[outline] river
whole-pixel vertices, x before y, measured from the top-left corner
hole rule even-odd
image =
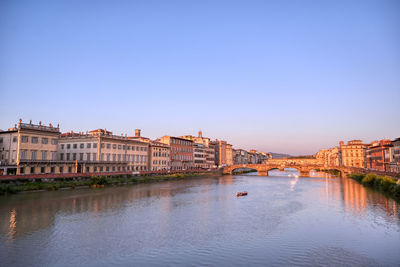
[[[0,196],[0,266],[108,266],[112,265],[127,266],[196,266],[200,265],[217,266],[260,266],[313,266],[317,265],[340,266],[400,266],[400,205],[379,193],[366,189],[351,179],[315,177],[298,178],[293,171],[286,172],[272,171],[267,178],[252,174],[229,176],[191,178],[182,180],[96,189],[63,190],[51,192],[37,192]],[[248,196],[236,198],[235,192],[247,190]]]

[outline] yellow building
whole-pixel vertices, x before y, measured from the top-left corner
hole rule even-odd
[[[346,146],[342,140],[340,143],[340,147],[342,159],[342,162],[343,166],[350,167],[354,167],[365,168],[365,152],[367,145],[363,144],[361,140],[352,140],[347,143],[347,145]]]
[[[38,125],[30,123],[22,123],[21,118],[18,124],[6,131],[0,132],[0,174],[21,174],[46,171],[52,168],[48,165],[57,160],[57,149],[58,139],[60,135],[59,127],[54,127],[50,124],[49,126],[42,125],[41,121]]]

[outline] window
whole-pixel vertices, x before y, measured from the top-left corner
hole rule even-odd
[[[70,149],[71,148],[71,144],[67,144],[67,149]]]
[[[73,144],[73,149],[77,149],[77,144]]]
[[[32,137],[31,140],[32,143],[38,143],[38,137]]]
[[[47,160],[47,151],[42,151],[42,160]]]
[[[107,166],[106,169],[107,173],[109,170],[109,166]]]
[[[104,148],[105,146],[105,144],[103,142],[101,145],[101,148]]]
[[[82,149],[84,148],[84,144],[82,142],[80,145],[81,150]]]
[[[72,167],[70,165],[68,168],[68,172],[71,173],[72,173]]]
[[[52,139],[52,143],[53,145],[57,145],[58,144],[58,140],[56,139]]]
[[[37,152],[38,151],[34,150],[32,152],[31,158],[32,160],[36,160],[36,156]]]
[[[35,168],[33,167],[30,168],[30,173],[33,174],[35,173]]]
[[[64,149],[64,144],[61,144],[61,149]]]
[[[118,145],[118,150],[122,149],[121,148],[121,145]]]
[[[97,148],[97,143],[93,143],[93,148]]]
[[[22,136],[21,138],[21,142],[24,143],[28,142],[28,136]]]
[[[63,161],[64,159],[64,154],[62,152],[60,155],[60,160]]]
[[[75,160],[77,159],[77,155],[78,154],[74,153],[72,155],[72,160],[76,161]]]
[[[45,173],[45,167],[42,166],[41,169],[41,173]]]
[[[52,152],[52,160],[55,161],[56,159],[56,152]]]
[[[63,167],[61,165],[59,168],[59,172],[62,173],[63,173]]]
[[[17,137],[15,136],[14,135],[13,140],[14,143],[17,142]]]
[[[87,148],[91,148],[91,143],[87,143]]]
[[[107,144],[106,147],[107,149],[111,149],[111,144]]]
[[[113,149],[116,149],[117,147],[117,145],[115,144],[113,144]]]
[[[83,157],[84,153],[80,153],[79,156],[79,160],[82,161],[83,161]],[[82,145],[83,145],[83,144],[82,143]]]
[[[42,138],[42,144],[48,144],[48,138]]]
[[[20,156],[21,160],[25,160],[26,158],[26,156],[27,150],[22,150]]]
[[[52,166],[50,172],[53,173],[55,172],[55,168],[56,167]]]
[[[96,158],[97,154],[95,153],[93,153],[93,161],[97,161],[97,156]]]
[[[20,174],[24,174],[24,167],[20,167]]]
[[[90,161],[91,160],[90,155],[92,154],[88,153],[87,154],[87,161]]]
[[[99,168],[101,173],[102,171],[103,173],[103,166],[101,166]]]
[[[89,173],[90,171],[90,169],[88,165],[86,168],[86,172]]]

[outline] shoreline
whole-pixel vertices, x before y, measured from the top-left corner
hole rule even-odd
[[[105,176],[95,176],[85,179],[63,178],[54,179],[54,181],[42,181],[42,179],[37,179],[34,181],[26,181],[24,182],[20,181],[16,183],[10,183],[0,182],[0,195],[4,196],[13,194],[35,192],[75,189],[91,188],[95,189],[113,186],[120,186],[134,184],[158,182],[180,180],[193,177],[210,176],[219,175],[218,173],[212,172],[201,172],[199,173],[171,174],[152,176],[129,176],[125,175]]]
[[[400,203],[400,179],[393,178],[389,176],[381,176],[374,173],[367,174],[349,174],[348,177],[356,181],[360,184],[367,188],[370,188],[376,191],[380,192],[389,197]]]

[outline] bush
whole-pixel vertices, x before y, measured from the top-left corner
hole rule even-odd
[[[353,179],[361,183],[362,179],[366,176],[363,174],[352,174],[348,175],[348,177]]]
[[[376,180],[375,179],[375,183],[381,190],[386,191],[390,191],[391,187],[395,185],[396,185],[396,181],[392,178],[387,176],[378,176]]]
[[[376,178],[377,178],[376,174],[372,173],[367,174],[361,181],[363,185],[365,185],[372,186],[374,183]]]

